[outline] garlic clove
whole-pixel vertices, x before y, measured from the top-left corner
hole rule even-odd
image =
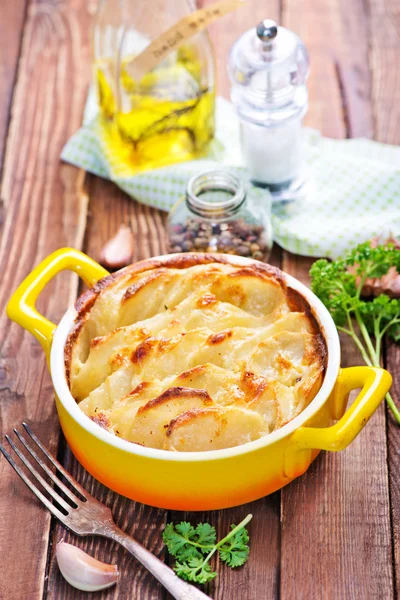
[[[78,548],[61,540],[57,545],[56,552],[56,556],[59,568],[63,576],[70,585],[79,590],[90,592],[109,588],[117,582],[119,575],[117,565],[106,564],[99,561]]]
[[[132,233],[130,228],[122,223],[116,235],[107,242],[103,248],[100,255],[100,262],[106,267],[112,269],[119,269],[131,263],[134,250]]]

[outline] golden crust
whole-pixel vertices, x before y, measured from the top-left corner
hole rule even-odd
[[[212,400],[206,390],[181,387],[173,387],[168,389],[157,397],[152,399],[138,408],[137,415],[157,407],[163,403],[184,398],[200,398],[205,403],[212,403]]]
[[[291,420],[312,401],[322,384],[327,358],[325,341],[310,306],[300,294],[287,286],[280,270],[260,263],[244,267],[233,257],[203,254],[183,254],[161,259],[150,259],[133,265],[103,279],[79,298],[76,304],[77,319],[65,346],[65,369],[71,391],[85,413],[104,428],[135,443],[177,451],[184,450],[215,449],[240,444],[265,435]]]
[[[210,345],[220,344],[221,343],[232,336],[233,332],[229,329],[226,330],[222,331],[221,331],[217,333],[210,335],[207,341]]]

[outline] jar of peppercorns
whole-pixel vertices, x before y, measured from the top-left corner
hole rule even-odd
[[[168,243],[170,252],[215,252],[239,255],[265,261],[267,260],[273,243],[270,216],[270,196],[268,191],[247,186],[245,182],[229,171],[221,170],[212,170],[193,177],[188,181],[185,196],[180,199],[171,210],[168,220]]]

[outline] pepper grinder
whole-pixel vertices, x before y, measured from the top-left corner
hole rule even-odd
[[[286,28],[278,26],[273,20],[267,19],[241,36],[231,49],[228,67],[229,74],[232,85],[231,98],[240,121],[242,154],[251,180],[254,185],[269,189],[273,200],[278,201],[294,199],[305,196],[307,180],[302,139],[302,120],[308,108],[308,94],[306,84],[309,71],[309,63],[307,50],[297,35]]]

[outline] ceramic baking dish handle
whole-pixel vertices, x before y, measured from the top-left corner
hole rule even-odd
[[[306,448],[336,451],[343,450],[351,443],[368,421],[383,399],[390,388],[392,381],[391,375],[385,369],[363,366],[342,369],[339,374],[333,394],[333,404],[335,412],[335,416],[339,416],[343,413],[349,392],[358,388],[362,388],[355,401],[338,421],[335,425],[325,428],[301,427],[294,432],[293,438],[301,447]]]
[[[48,360],[53,336],[56,325],[47,319],[37,311],[35,307],[37,298],[45,286],[55,275],[64,270],[71,270],[75,272],[91,287],[100,279],[109,274],[106,270],[88,256],[77,250],[70,248],[62,248],[46,258],[30,273],[17,289],[11,298],[6,309],[8,317],[16,322],[33,334],[41,344]]]

